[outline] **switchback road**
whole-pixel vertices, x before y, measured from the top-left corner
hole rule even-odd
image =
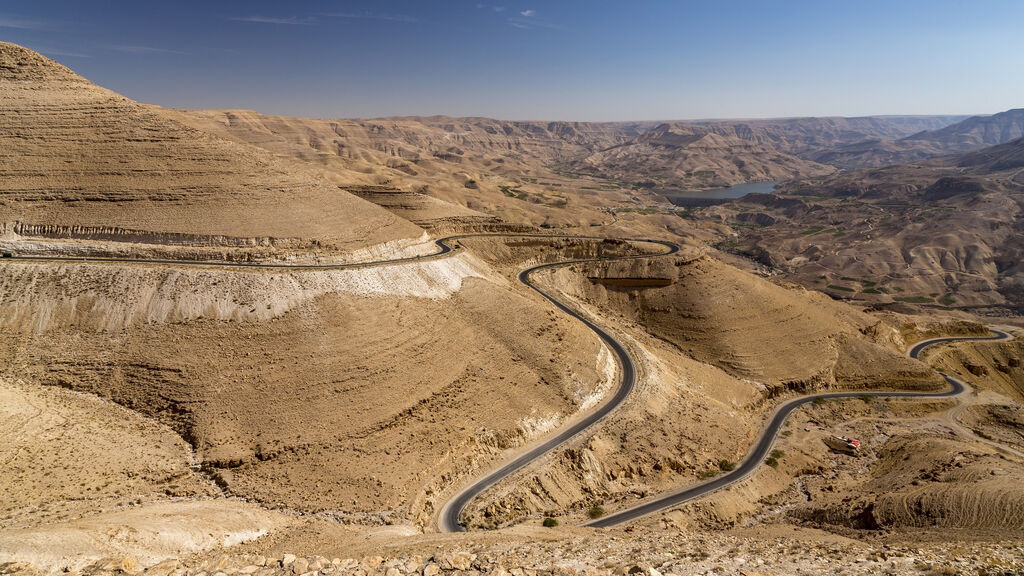
[[[801,397],[786,402],[777,409],[754,447],[735,469],[707,482],[686,488],[680,491],[661,496],[646,502],[585,524],[592,527],[606,527],[621,524],[717,491],[746,477],[759,467],[767,457],[776,438],[787,417],[797,408],[819,399],[856,398],[867,396],[874,397],[893,397],[931,399],[957,396],[965,390],[965,383],[946,374],[939,372],[950,386],[949,390],[942,392],[873,391],[820,393]],[[927,347],[948,342],[970,340],[992,341],[1012,338],[1008,333],[990,327],[993,336],[977,337],[943,337],[922,341],[911,348],[909,355],[917,359]]]
[[[608,332],[534,284],[530,278],[533,272],[543,269],[595,261],[643,258],[677,253],[680,247],[670,242],[645,239],[620,239],[625,241],[649,243],[662,246],[666,250],[659,254],[643,254],[572,260],[538,265],[519,273],[519,281],[538,293],[562,311],[583,323],[611,348],[617,360],[620,374],[619,385],[612,396],[599,407],[576,422],[465,487],[442,507],[438,522],[442,531],[461,531],[465,529],[461,521],[462,512],[482,492],[594,426],[621,405],[632,394],[636,381],[635,363],[625,347]],[[859,397],[907,397],[929,399],[957,396],[964,391],[964,384],[955,378],[939,372],[951,387],[944,392],[871,391],[831,392],[805,396],[788,401],[776,410],[754,447],[737,468],[712,480],[671,493],[585,524],[592,527],[606,527],[624,523],[711,493],[743,479],[757,469],[766,457],[787,417],[799,407],[816,400]],[[606,240],[601,237],[565,235],[504,233],[499,232],[455,235],[434,240],[438,251],[427,255],[353,263],[329,264],[304,264],[206,261],[165,259],[71,257],[67,256],[27,256],[4,254],[5,260],[80,263],[124,263],[191,267],[195,266],[237,268],[319,270],[352,269],[420,261],[446,256],[458,249],[457,240],[478,237],[528,237],[533,238]],[[926,347],[948,342],[968,340],[994,341],[1012,338],[1008,333],[990,327],[994,335],[985,337],[942,337],[919,342],[908,353],[917,359]]]

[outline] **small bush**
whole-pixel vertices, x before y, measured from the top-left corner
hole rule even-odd
[[[697,476],[701,479],[706,479],[711,478],[718,475],[719,471],[714,469],[708,469],[700,472]]]
[[[774,468],[777,468],[779,463],[777,459],[774,457],[769,457],[765,460],[765,464],[766,464]]]
[[[774,449],[770,454],[771,457],[777,459],[781,458],[784,456],[784,452],[780,449]]]
[[[593,519],[599,518],[605,515],[605,511],[602,507],[598,505],[593,505],[588,512],[589,517]]]
[[[726,472],[731,471],[735,469],[736,465],[735,463],[729,460],[723,459],[718,462],[718,465],[721,470]]]
[[[812,400],[812,404],[819,406],[825,403],[825,399],[820,397],[817,397]]]
[[[543,526],[546,527],[550,528],[558,526],[558,521],[554,518],[552,518],[548,517],[543,520]]]

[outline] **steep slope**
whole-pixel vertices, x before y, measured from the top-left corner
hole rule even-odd
[[[1003,143],[1024,136],[1024,108],[1009,110],[989,116],[973,116],[960,122],[941,129],[915,134],[901,140],[906,143],[928,143],[952,152],[960,152]]]
[[[8,234],[63,238],[100,238],[152,244],[196,244],[234,246],[262,243],[285,248],[311,248],[343,254],[391,242],[399,246],[422,242],[423,231],[409,222],[273,158],[266,152],[213,137],[177,122],[159,110],[139,104],[94,85],[55,62],[14,44],[0,43],[0,192],[0,223]]]
[[[898,139],[876,139],[844,145],[813,155],[815,160],[843,167],[871,167],[907,163],[938,156],[967,152],[1008,142],[1024,136],[1024,109],[1013,109],[989,116],[973,116],[940,129],[924,131]]]
[[[897,388],[933,390],[944,384],[928,367],[894,350],[903,343],[895,329],[858,310],[796,286],[783,287],[706,256],[692,254],[677,257],[588,264],[539,273],[538,280],[614,328],[638,358],[641,379],[634,397],[589,439],[583,439],[555,453],[553,460],[520,473],[518,482],[506,482],[490,490],[472,506],[469,515],[475,525],[501,524],[526,514],[578,514],[596,504],[613,507],[634,502],[637,495],[675,489],[703,478],[723,460],[738,461],[749,447],[778,396],[825,388]]]
[[[981,174],[1024,169],[1024,138],[1019,138],[1007,143],[983,149],[973,153],[964,154],[952,160],[960,167],[968,169],[972,172]],[[1013,174],[1013,181],[1017,183],[1017,174]]]
[[[625,144],[601,150],[573,163],[574,170],[607,178],[630,181],[639,186],[661,189],[683,190],[725,186],[746,181],[778,180],[827,174],[833,170],[829,167],[788,155],[753,141],[734,136],[724,136],[704,127],[665,123]]]
[[[204,467],[228,492],[274,506],[327,513],[354,521],[379,522],[385,519],[426,520],[440,493],[511,447],[547,430],[596,400],[610,387],[615,368],[608,351],[586,327],[560,314],[539,297],[524,294],[473,256],[463,252],[448,258],[356,269],[289,273],[71,263],[60,265],[5,260],[0,263],[0,284],[7,303],[0,310],[0,376],[21,378],[34,385],[55,385],[107,398],[172,427],[191,444]]]

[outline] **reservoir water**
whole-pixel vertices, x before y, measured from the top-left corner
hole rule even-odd
[[[665,197],[675,204],[686,204],[690,201],[709,201],[735,199],[752,193],[769,194],[773,193],[777,182],[772,181],[739,184],[725,188],[688,192],[680,192],[662,193]]]

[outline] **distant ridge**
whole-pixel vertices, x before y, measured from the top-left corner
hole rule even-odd
[[[847,168],[884,166],[919,161],[927,158],[973,151],[989,146],[1001,144],[1024,136],[1024,109],[1013,109],[989,116],[973,116],[951,125],[934,130],[926,130],[898,139],[875,139],[844,145],[820,153],[815,158],[820,161]]]

